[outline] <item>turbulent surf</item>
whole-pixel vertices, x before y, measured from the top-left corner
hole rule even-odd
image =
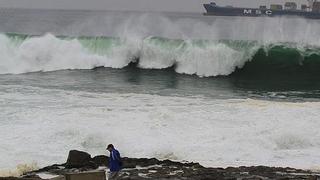
[[[293,43],[264,44],[257,41],[231,40],[181,40],[156,37],[149,37],[141,39],[133,38],[99,37],[57,37],[51,34],[47,34],[42,36],[33,36],[13,34],[4,34],[0,36],[1,49],[0,50],[3,57],[0,62],[0,74],[12,74],[42,71],[50,71],[70,69],[90,69],[99,67],[123,68],[134,62],[138,68],[147,69],[163,69],[173,67],[177,73],[194,74],[202,77],[219,76],[227,76],[231,74],[262,75],[273,74],[284,75],[317,75],[320,64],[320,49],[315,46],[303,46]]]
[[[319,163],[320,135],[319,131],[320,65],[319,21],[296,18],[277,17],[269,18],[210,17],[192,13],[150,13],[68,10],[21,10],[6,9],[0,11],[0,116],[0,135],[2,139],[0,149],[0,169],[12,168],[18,164],[34,164],[34,160],[41,166],[64,161],[66,152],[71,149],[85,150],[93,154],[104,153],[105,145],[112,142],[117,145],[125,156],[136,157],[154,157],[165,159],[196,161],[209,166],[227,166],[256,165],[289,166],[301,168],[315,168]]]

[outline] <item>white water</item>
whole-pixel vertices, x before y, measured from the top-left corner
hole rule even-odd
[[[233,72],[236,67],[242,67],[246,61],[250,59],[255,52],[255,48],[248,50],[235,50],[222,43],[212,43],[204,47],[197,46],[191,43],[187,43],[187,48],[183,50],[181,46],[177,46],[172,49],[163,47],[151,42],[150,38],[144,39],[133,38],[122,40],[120,45],[113,44],[110,49],[105,49],[108,53],[100,55],[91,51],[80,43],[77,39],[69,40],[58,39],[52,35],[48,34],[41,37],[36,37],[30,38],[18,44],[11,40],[6,35],[0,35],[0,52],[3,56],[0,60],[0,74],[13,73],[22,73],[40,71],[50,71],[68,69],[90,69],[101,66],[116,68],[121,68],[126,66],[137,57],[140,58],[139,67],[146,68],[160,69],[170,67],[175,64],[177,65],[177,73],[196,74],[200,76],[208,76],[227,75]]]
[[[251,165],[289,166],[301,168],[315,168],[320,163],[319,102],[292,103],[250,100],[221,100],[202,97],[170,97],[144,94],[90,93],[78,91],[51,90],[19,85],[12,86],[3,84],[0,88],[0,130],[1,142],[0,153],[1,157],[0,169],[12,169],[18,164],[32,164],[35,160],[40,167],[51,164],[65,161],[67,153],[70,149],[78,149],[88,151],[93,154],[104,154],[105,144],[114,143],[124,156],[139,157],[152,157],[194,161],[210,166]],[[203,76],[229,75],[237,67],[241,67],[256,53],[257,47],[231,47],[225,44],[212,42],[203,47],[192,43],[191,39],[207,39],[255,40],[264,45],[282,42],[294,42],[299,46],[319,44],[319,28],[318,21],[309,21],[301,19],[272,18],[246,19],[239,18],[208,20],[202,22],[189,18],[173,21],[164,17],[145,16],[138,18],[128,18],[127,22],[113,23],[108,21],[107,30],[113,27],[121,42],[119,46],[116,42],[106,53],[95,53],[77,39],[63,40],[49,34],[43,36],[30,38],[18,44],[4,35],[0,35],[0,74],[16,74],[39,71],[52,71],[66,69],[89,69],[99,66],[122,68],[137,57],[140,58],[139,67],[160,69],[175,65],[177,73],[195,74]],[[185,46],[164,47],[152,41],[152,36],[184,39]],[[63,30],[68,33],[72,30],[81,31],[87,28],[85,24],[71,25]],[[89,28],[95,27],[91,20],[88,20]],[[1,171],[2,175],[9,172]]]
[[[229,75],[237,68],[242,68],[246,62],[251,60],[259,48],[264,46],[256,44],[233,44],[234,48],[222,42],[206,42],[204,46],[190,40],[186,40],[178,42],[174,45],[170,45],[170,40],[160,43],[151,38],[143,38],[134,36],[108,42],[109,47],[98,47],[97,53],[90,49],[90,40],[83,42],[77,39],[61,39],[49,34],[43,36],[27,38],[21,42],[11,39],[5,35],[0,35],[0,52],[2,56],[0,59],[0,74],[16,74],[41,71],[50,71],[70,69],[91,69],[97,67],[101,67],[122,68],[139,58],[139,62],[138,67],[146,69],[158,69],[167,68],[176,65],[176,73],[195,74],[199,76],[208,76]],[[293,46],[302,54],[306,53],[304,46]],[[266,53],[271,46],[265,46]],[[318,53],[314,51],[310,53]]]
[[[0,130],[1,142],[0,155],[1,153],[0,169],[13,168],[16,164],[29,163],[36,161],[40,167],[52,163],[65,162],[67,154],[70,149],[84,150],[94,154],[104,154],[105,144],[114,143],[124,156],[168,158],[175,160],[184,160],[195,161],[210,166],[266,165],[277,166],[289,166],[301,168],[315,168],[320,162],[320,131],[319,111],[320,104],[316,102],[297,103],[273,102],[247,99],[241,100],[217,100],[200,97],[169,97],[154,95],[138,94],[90,93],[75,91],[53,90],[21,86],[6,86],[7,90],[0,93],[1,119]]]
[[[317,20],[309,20],[298,18],[267,18],[207,17],[196,14],[177,14],[123,13],[109,12],[104,15],[93,14],[89,15],[80,11],[57,11],[56,14],[61,14],[64,18],[63,23],[70,23],[66,28],[65,24],[60,26],[55,13],[49,14],[35,11],[26,13],[12,10],[7,12],[11,15],[13,21],[26,22],[13,27],[12,32],[36,34],[48,33],[78,36],[84,35],[93,36],[101,35],[120,38],[120,45],[114,42],[108,50],[102,47],[100,51],[109,51],[105,53],[96,53],[92,51],[77,39],[69,40],[56,38],[54,35],[48,34],[38,37],[28,38],[20,44],[15,42],[4,35],[0,35],[0,52],[2,56],[0,60],[0,74],[11,73],[15,74],[39,71],[51,71],[65,69],[89,69],[99,66],[121,68],[127,65],[136,58],[140,58],[139,67],[159,69],[169,67],[175,64],[177,73],[195,74],[202,76],[230,75],[237,67],[241,68],[246,62],[251,60],[258,48],[274,44],[290,42],[303,53],[306,46],[312,46],[319,47],[319,34],[320,26]],[[162,37],[172,39],[181,39],[181,46],[166,47],[153,42],[149,37]],[[256,45],[249,47],[238,45],[231,46],[217,41],[222,40],[256,41]],[[200,46],[193,42],[194,39],[213,40],[204,46]],[[79,19],[72,13],[80,14]],[[37,17],[43,17],[39,23]],[[54,29],[51,24],[58,24]]]

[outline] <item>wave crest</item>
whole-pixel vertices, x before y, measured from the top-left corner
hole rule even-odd
[[[222,40],[218,41],[196,40],[176,40],[152,37],[144,38],[133,36],[129,38],[105,38],[107,37],[95,38],[83,37],[77,38],[57,37],[51,34],[47,34],[43,36],[32,37],[20,35],[0,35],[0,52],[2,55],[0,62],[0,74],[15,74],[40,71],[50,71],[70,69],[91,69],[97,67],[123,68],[132,62],[136,62],[139,68],[148,69],[162,69],[174,66],[177,73],[191,74],[195,74],[202,77],[217,76],[226,76],[236,72],[260,73],[265,70],[280,69],[284,67],[290,70],[296,70],[303,66],[314,67],[314,64],[318,64],[319,52],[316,47],[311,47],[299,46],[296,44],[262,44],[257,42],[241,41],[232,41]]]

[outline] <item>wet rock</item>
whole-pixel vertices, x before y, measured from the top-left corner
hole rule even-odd
[[[123,168],[134,168],[138,166],[141,167],[146,167],[148,166],[160,164],[160,161],[154,158],[149,159],[147,158],[130,158],[124,157],[123,159],[122,157],[123,164]]]
[[[0,180],[41,180],[41,178],[36,176],[34,177],[0,177]]]
[[[49,171],[47,172],[57,170],[61,169],[65,167],[65,164],[53,164],[53,165],[45,167],[35,171],[33,172],[44,172]]]
[[[272,167],[262,166],[244,167],[212,168],[203,167],[198,163],[188,162],[190,163],[184,163],[167,160],[162,161],[154,158],[131,158],[125,157],[122,158],[123,168],[120,172],[119,179],[141,180],[146,179],[163,180],[161,179],[176,180],[254,180],[264,180],[268,179],[285,180],[304,180],[315,180],[320,179],[320,175],[314,172],[291,168]],[[72,150],[69,154],[66,164],[56,164],[28,173],[23,177],[35,177],[36,173],[43,172],[48,172],[52,174],[63,175],[70,173],[78,173],[95,169],[99,166],[108,166],[108,157],[103,155],[92,157],[88,153]]]
[[[96,156],[93,158],[92,159],[93,162],[99,166],[108,166],[109,162],[109,157],[104,155],[100,155]]]
[[[70,150],[69,153],[66,164],[65,163],[65,168],[70,169],[74,168],[78,168],[81,170],[79,171],[84,171],[98,168],[98,166],[93,160],[91,157],[91,155],[86,152],[75,150]]]
[[[79,168],[84,167],[90,164],[92,164],[91,161],[92,160],[91,155],[86,152],[75,150],[70,150],[69,153],[66,164],[66,168]]]

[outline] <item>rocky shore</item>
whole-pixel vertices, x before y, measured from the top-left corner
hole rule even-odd
[[[154,158],[149,159],[147,158],[133,158],[123,157],[123,170],[121,171],[119,179],[135,180],[152,179],[160,180],[164,179],[185,180],[221,180],[225,179],[232,180],[253,180],[276,179],[283,180],[290,179],[299,180],[297,179],[315,180],[320,179],[320,174],[315,172],[291,168],[271,167],[262,166],[246,167],[211,168],[201,166],[199,163],[184,163],[167,160],[162,161]],[[85,152],[74,150],[70,150],[68,157],[67,162],[62,164],[56,164],[42,168],[38,170],[26,173],[20,177],[0,177],[0,180],[38,180],[42,179],[40,174],[46,174],[52,176],[51,180],[58,179],[65,179],[65,174],[87,172],[106,169],[108,165],[108,157],[103,155],[93,157],[89,154]]]

